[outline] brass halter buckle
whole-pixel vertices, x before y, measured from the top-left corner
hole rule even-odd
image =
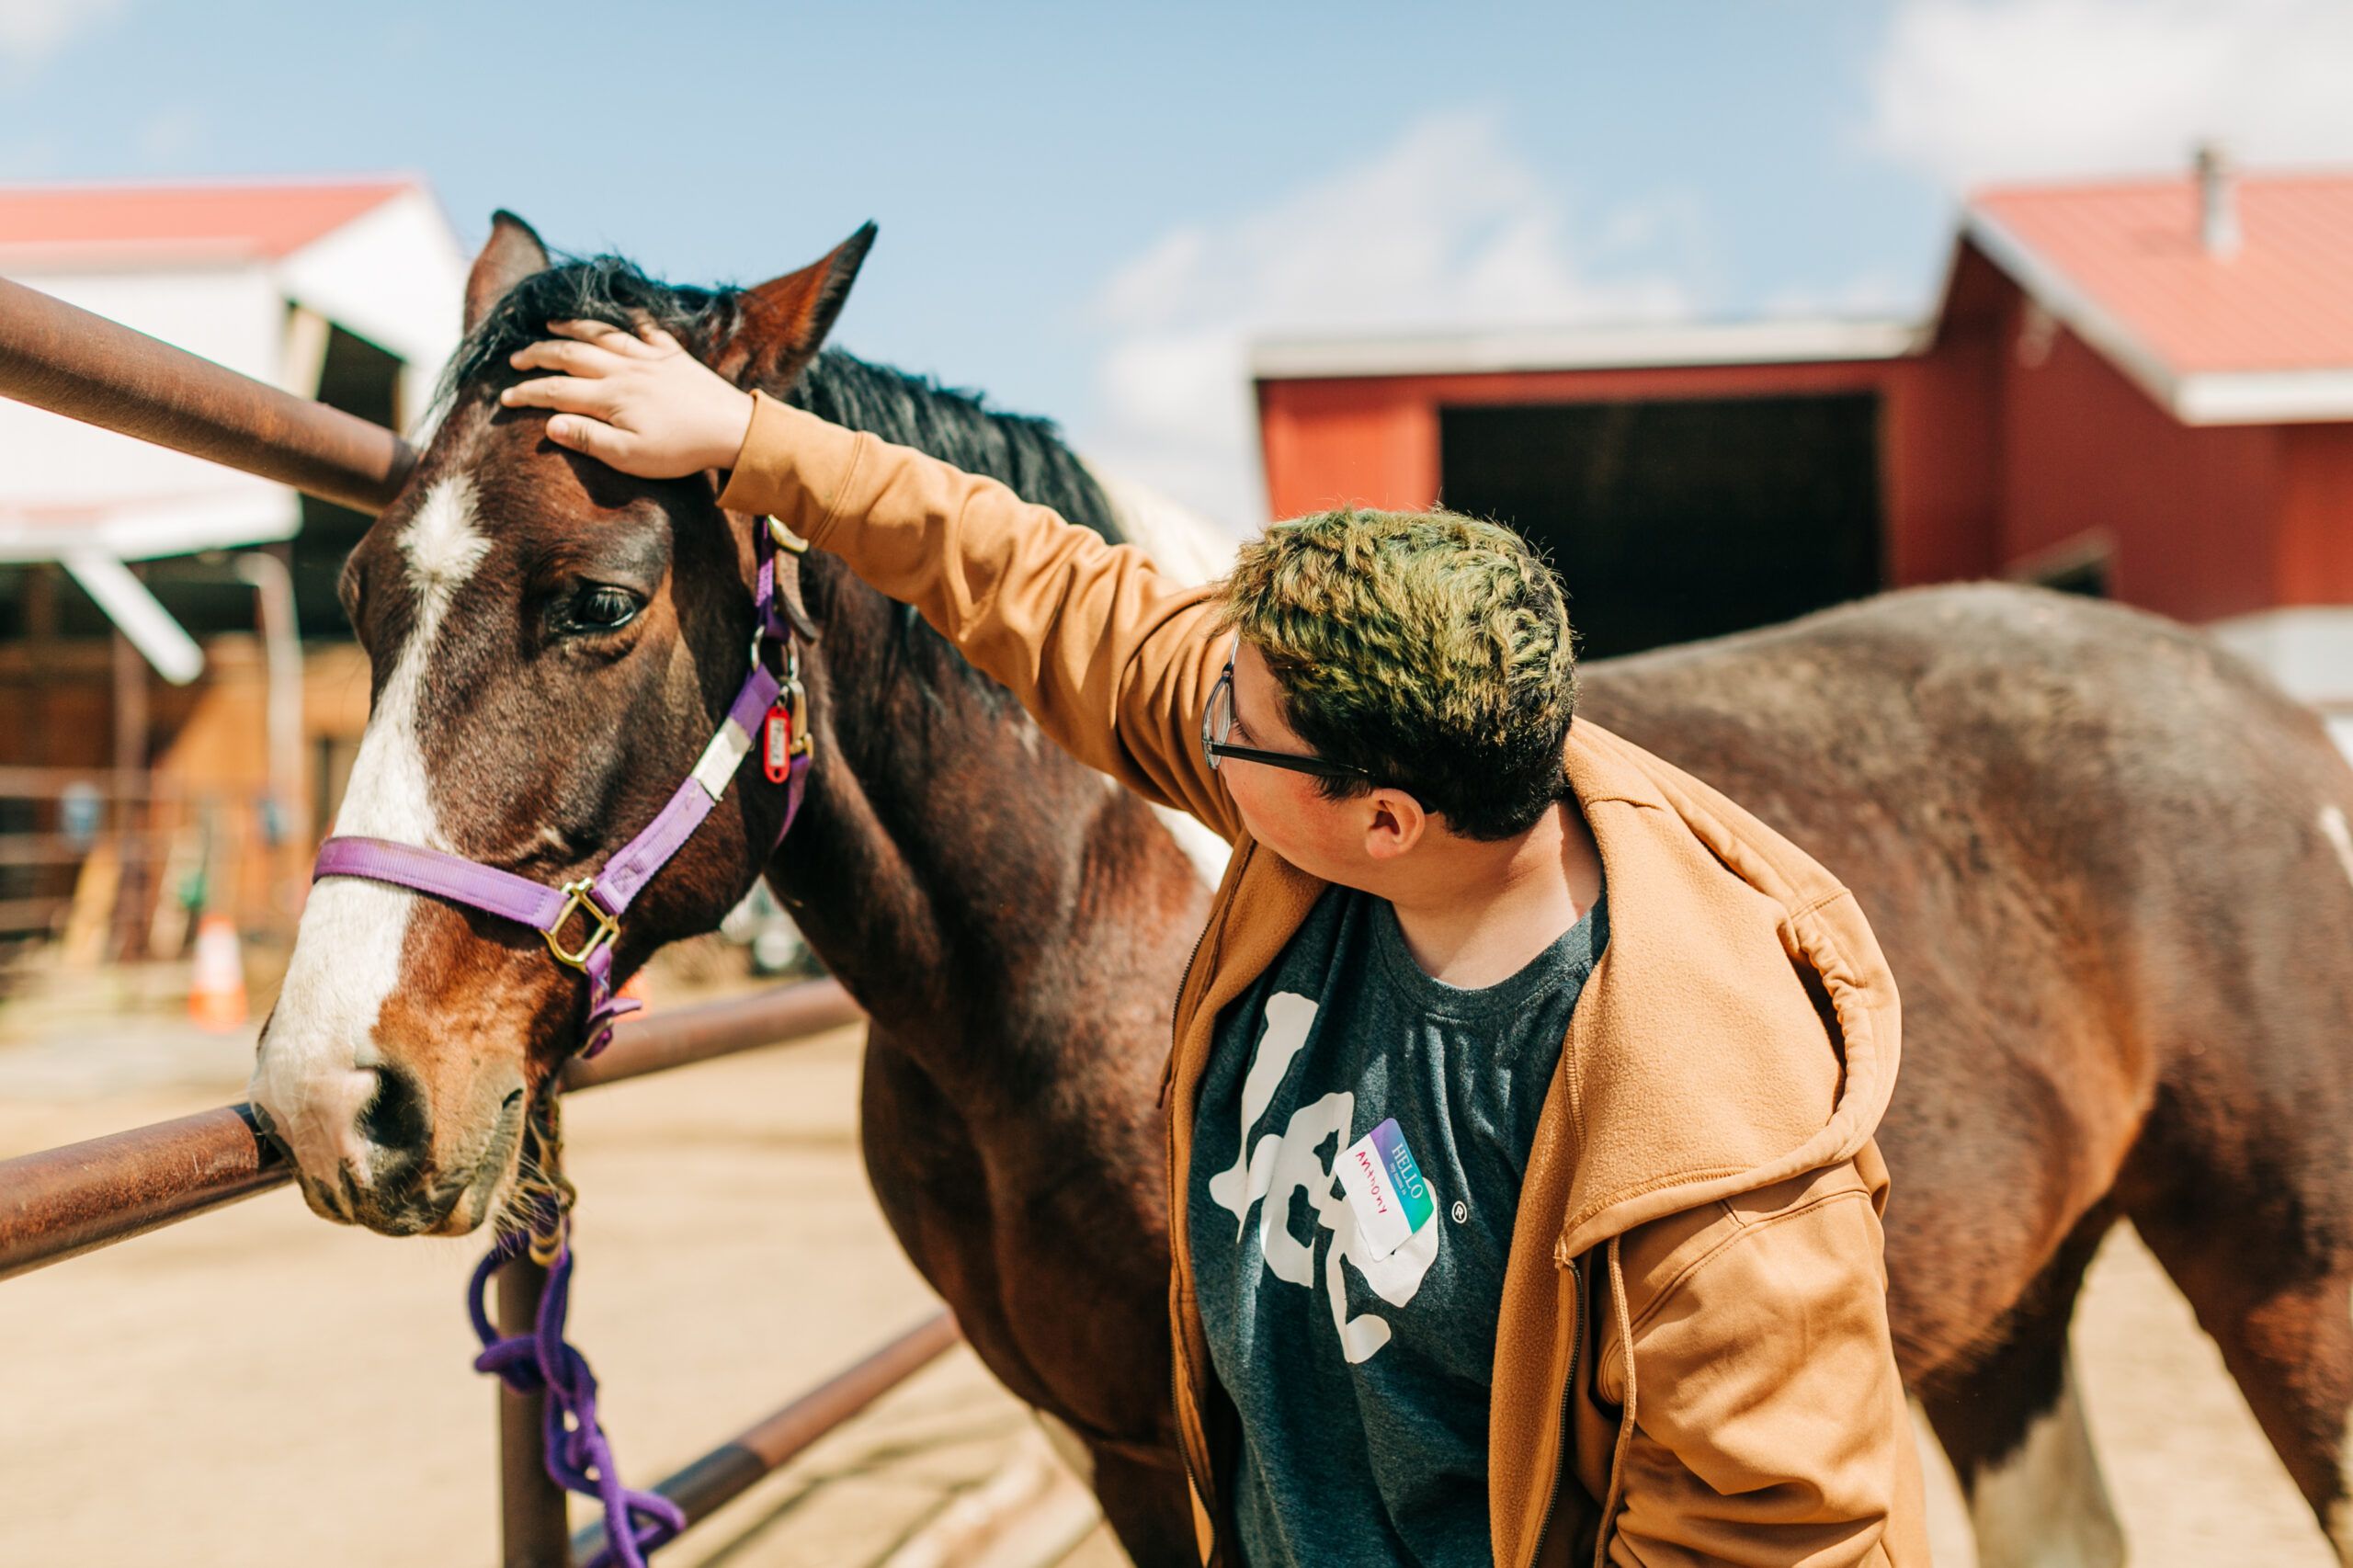
[[[559,961],[583,971],[597,950],[617,939],[620,928],[618,918],[607,914],[589,895],[596,881],[592,876],[563,885],[566,901],[550,927],[542,933],[551,953]],[[577,951],[566,951],[559,936],[575,910],[585,915],[590,923],[590,930]]]
[[[800,756],[813,751],[813,741],[809,722],[807,693],[801,678],[798,642],[787,643],[784,673],[780,695],[789,705],[792,734],[789,756]]]
[[[799,536],[774,516],[768,515],[764,519],[772,540],[778,549],[789,554],[799,556],[806,553],[810,547],[808,541]]]

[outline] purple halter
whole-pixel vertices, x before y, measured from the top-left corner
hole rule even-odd
[[[594,876],[555,888],[509,871],[433,848],[362,836],[330,836],[321,845],[313,877],[355,877],[425,892],[540,930],[556,960],[584,972],[589,983],[590,1010],[585,1026],[583,1055],[594,1056],[609,1040],[612,1022],[640,1005],[613,994],[611,969],[620,917],[646,883],[681,849],[718,801],[758,739],[765,772],[789,790],[779,843],[798,812],[812,752],[796,642],[778,596],[776,552],[780,526],[766,518],[756,532],[756,628],[749,671],[723,722],[691,771],[654,819]],[[577,947],[568,949],[562,932],[576,913],[588,926]],[[764,654],[771,642],[783,649],[783,675],[769,671]],[[779,718],[784,733],[782,756],[776,755]]]
[[[718,802],[746,758],[757,748],[764,775],[788,791],[779,844],[799,812],[813,752],[796,640],[779,598],[776,556],[779,545],[797,554],[807,548],[770,518],[756,529],[756,627],[748,673],[724,720],[688,777],[651,823],[595,874],[558,888],[434,848],[362,836],[330,836],[321,846],[312,875],[358,878],[420,891],[540,931],[555,959],[587,976],[589,1006],[580,1051],[592,1057],[610,1040],[614,1021],[641,1005],[614,994],[611,972],[620,918],[645,884],[677,854]],[[643,1568],[644,1556],[675,1536],[686,1521],[669,1499],[623,1487],[595,1408],[596,1383],[584,1357],[563,1338],[572,1263],[567,1215],[548,1216],[554,1258],[533,1333],[501,1339],[494,1334],[484,1302],[484,1290],[499,1267],[520,1254],[527,1238],[516,1237],[486,1256],[470,1281],[467,1307],[484,1350],[473,1364],[522,1393],[546,1390],[544,1462],[551,1480],[602,1503],[608,1544],[596,1562]],[[577,914],[586,924],[577,946],[567,948],[563,931]],[[781,648],[782,675],[767,668],[769,645]]]

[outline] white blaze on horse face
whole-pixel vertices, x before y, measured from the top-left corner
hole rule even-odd
[[[356,1119],[375,1090],[372,1037],[381,1008],[398,983],[409,923],[420,896],[405,889],[339,876],[314,884],[303,912],[292,960],[252,1078],[251,1097],[265,1108],[307,1173],[325,1180],[347,1159],[367,1169]],[[334,832],[448,850],[433,801],[418,732],[418,710],[426,668],[451,600],[485,557],[491,542],[479,526],[472,481],[460,476],[435,483],[399,540],[416,608],[410,631],[369,719]]]

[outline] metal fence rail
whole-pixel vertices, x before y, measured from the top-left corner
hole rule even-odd
[[[258,1140],[248,1108],[238,1104],[0,1162],[0,1280],[209,1211],[290,1181],[291,1174],[273,1147]],[[863,1015],[835,982],[821,981],[620,1023],[612,1044],[594,1061],[572,1061],[563,1078],[566,1091],[601,1085],[855,1023]]]
[[[392,431],[327,405],[291,394],[19,284],[0,278],[0,395],[249,472],[370,514],[388,505],[415,464],[415,453]]]
[[[274,1150],[259,1141],[246,1107],[238,1104],[0,1162],[0,1280],[204,1213],[287,1182],[290,1175]]]
[[[951,1315],[942,1311],[658,1483],[654,1489],[683,1507],[690,1529],[953,1346],[961,1338]],[[571,1538],[569,1562],[587,1562],[603,1548],[607,1532],[597,1524]]]

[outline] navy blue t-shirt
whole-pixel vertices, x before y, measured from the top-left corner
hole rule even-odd
[[[1337,886],[1326,891],[1274,966],[1221,1017],[1197,1115],[1188,1202],[1188,1243],[1211,1363],[1241,1415],[1242,1442],[1230,1489],[1233,1525],[1248,1568],[1314,1563],[1467,1565],[1491,1562],[1485,1468],[1492,1363],[1504,1275],[1526,1162],[1575,1002],[1608,937],[1600,903],[1515,976],[1472,991],[1436,982],[1415,962],[1388,902]]]

